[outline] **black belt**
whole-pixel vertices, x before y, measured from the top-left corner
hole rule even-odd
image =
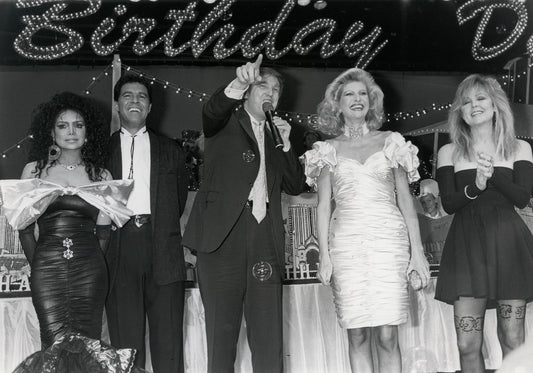
[[[253,208],[253,200],[247,200],[245,204],[245,207],[251,209]],[[269,207],[269,202],[267,202],[266,204],[266,208],[268,211]]]
[[[151,219],[151,215],[149,214],[140,214],[138,215],[132,215],[130,219],[126,224],[130,224],[130,223],[134,224],[139,228],[145,224],[149,223]]]

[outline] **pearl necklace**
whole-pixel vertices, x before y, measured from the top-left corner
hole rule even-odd
[[[74,170],[79,166],[82,164],[81,160],[74,164],[64,164],[58,161],[57,162],[58,164],[64,168],[69,171],[73,171]]]
[[[352,127],[346,124],[344,126],[344,135],[352,139],[358,139],[370,132],[369,131],[366,122],[361,125]]]

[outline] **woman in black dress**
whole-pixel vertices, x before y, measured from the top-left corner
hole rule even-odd
[[[31,267],[31,288],[32,300],[39,320],[42,350],[30,356],[16,368],[14,372],[130,372],[135,351],[130,349],[116,350],[100,342],[104,302],[108,288],[107,270],[103,253],[109,240],[112,219],[120,227],[129,217],[129,210],[124,206],[132,186],[130,181],[113,181],[104,166],[108,137],[101,114],[88,99],[65,91],[38,107],[33,115],[31,131],[33,138],[30,161],[23,170],[21,180],[8,180],[0,183],[6,216],[15,229],[19,229],[22,247]],[[35,224],[38,228],[35,240]]]
[[[436,290],[436,299],[453,304],[461,367],[463,372],[485,372],[483,356],[481,352],[485,312],[487,308],[497,308],[498,335],[504,356],[524,342],[524,325],[527,302],[533,300],[533,237],[524,222],[516,212],[515,207],[523,208],[528,203],[533,183],[533,167],[531,146],[526,142],[515,138],[513,117],[507,97],[498,82],[492,77],[471,74],[459,86],[449,114],[449,123],[452,142],[442,147],[438,154],[437,177],[441,194],[442,204],[447,213],[455,215],[445,243]]]

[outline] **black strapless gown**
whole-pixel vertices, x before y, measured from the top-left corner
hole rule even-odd
[[[107,271],[104,256],[94,232],[98,209],[76,196],[62,196],[55,200],[38,220],[39,236],[32,267],[31,282],[32,299],[39,321],[42,347],[47,348],[60,337],[69,333],[78,333],[97,340],[101,335],[103,308],[108,285]]]
[[[99,210],[76,195],[66,195],[57,198],[38,220],[39,236],[32,266],[31,279],[31,288],[32,300],[39,320],[42,350],[31,355],[15,369],[14,373],[33,372],[131,372],[135,351],[129,349],[117,350],[97,340],[101,337],[103,309],[108,287],[108,277],[106,263],[95,233],[95,223]]]

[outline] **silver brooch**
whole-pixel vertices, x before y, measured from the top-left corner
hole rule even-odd
[[[273,272],[271,264],[267,262],[263,261],[262,261],[255,264],[254,265],[252,269],[252,273],[255,278],[261,282],[266,281],[272,276],[272,272]]]
[[[255,158],[255,153],[251,150],[250,149],[242,153],[243,160],[248,163],[253,162]]]
[[[65,238],[63,241],[63,247],[64,247],[68,248],[63,252],[63,257],[68,260],[72,258],[73,256],[73,251],[69,249],[72,245],[73,247],[73,241],[69,238]]]

